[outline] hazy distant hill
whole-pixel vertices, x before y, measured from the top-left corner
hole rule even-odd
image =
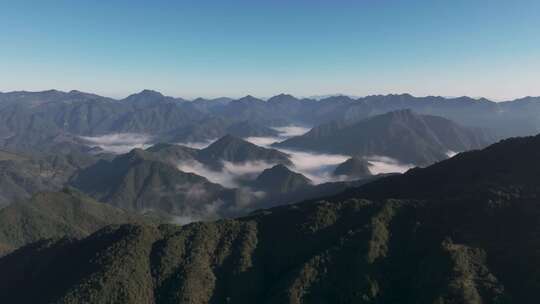
[[[314,128],[309,132],[301,136],[291,138],[275,145],[281,147],[322,152],[344,154],[354,156],[370,156],[374,155],[391,157],[405,163],[411,163],[419,165],[427,165],[445,159],[449,151],[464,151],[483,147],[489,143],[490,139],[485,133],[479,130],[463,127],[441,117],[417,114],[409,110],[402,110],[375,116],[352,123],[338,122]]]
[[[370,163],[366,160],[362,158],[358,157],[352,157],[347,160],[343,163],[337,166],[333,173],[336,176],[343,176],[354,179],[364,178],[368,177],[372,175],[369,168]]]
[[[181,127],[171,131],[161,137],[160,140],[165,140],[169,142],[185,143],[190,142],[200,142],[217,139],[229,134],[241,138],[253,136],[277,136],[278,132],[270,128],[251,121],[237,121],[233,119],[221,117],[216,117],[212,116],[187,126]]]
[[[425,169],[414,170],[405,175],[386,178],[334,197],[261,211],[248,217],[207,223],[197,223],[182,227],[133,225],[107,227],[85,239],[34,243],[0,259],[0,299],[4,302],[105,303],[113,298],[116,303],[182,302],[191,303],[518,303],[536,303],[540,269],[540,210],[537,199],[540,192],[537,179],[540,169],[536,164],[540,150],[540,136],[506,140],[481,151],[465,153]],[[411,188],[395,199],[408,183]]]

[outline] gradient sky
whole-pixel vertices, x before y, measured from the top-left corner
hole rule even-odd
[[[540,1],[536,0],[300,0],[141,1],[133,0],[49,0],[0,0],[0,91],[57,89],[66,90],[77,89],[114,97],[122,97],[145,88],[158,90],[168,95],[189,97],[242,96],[248,94],[264,97],[284,92],[304,96],[340,93],[355,95],[406,93],[422,96],[427,95],[486,97],[501,100],[530,95],[540,95]]]

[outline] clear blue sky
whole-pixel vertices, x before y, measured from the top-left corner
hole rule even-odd
[[[67,90],[75,89],[119,97],[147,88],[158,90],[169,95],[190,97],[239,96],[250,94],[263,97],[285,92],[301,96],[341,93],[359,95],[409,92],[415,95],[471,96],[504,99],[528,95],[540,95],[540,1],[536,0],[300,0],[196,0],[192,1],[82,0],[61,1],[47,0],[0,0],[0,91],[56,89]]]

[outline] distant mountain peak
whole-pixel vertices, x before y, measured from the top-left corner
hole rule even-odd
[[[152,158],[152,154],[144,150],[139,148],[134,148],[136,149],[133,149],[129,152],[125,154],[121,155],[118,156],[117,159],[127,161],[128,163],[139,162],[137,161],[147,160]]]
[[[370,163],[364,159],[360,157],[355,156],[346,160],[346,161],[336,167],[333,173],[336,176],[346,176],[352,178],[363,178],[371,176],[371,171],[370,173],[369,167]]]
[[[235,162],[258,161],[263,161],[271,163],[280,163],[290,165],[292,164],[287,154],[274,149],[270,149],[261,147],[229,134],[227,134],[216,141],[201,151],[201,155],[205,158],[209,159],[220,160]]]
[[[264,102],[264,101],[251,95],[247,95],[237,100],[239,102]]]
[[[282,193],[294,191],[312,184],[311,180],[303,175],[292,171],[289,168],[282,164],[278,164],[270,168],[266,169],[256,178],[255,183],[256,186],[267,191]]]
[[[165,97],[164,95],[159,92],[153,90],[145,89],[138,93],[136,93],[131,95],[126,98],[127,101],[135,102],[148,101],[153,101],[160,100]]]
[[[264,170],[259,176],[261,176],[268,173],[278,173],[282,174],[284,173],[286,174],[295,173],[289,169],[289,168],[282,164],[278,164],[270,168]]]
[[[157,152],[161,150],[173,148],[178,147],[178,145],[170,143],[160,142],[161,143],[157,143],[146,149],[146,151],[153,152]]]
[[[251,148],[259,148],[259,147],[249,142],[237,137],[230,134],[226,134],[214,142],[204,149],[202,150],[211,151],[220,151],[232,146],[241,146]]]
[[[273,97],[282,97],[295,98],[293,95],[284,93],[280,93],[282,94],[279,94]]]
[[[142,95],[151,95],[160,96],[164,96],[163,94],[157,91],[149,89],[143,89],[142,91],[137,94]]]
[[[240,143],[244,143],[248,144],[250,143],[230,134],[227,134],[223,136],[210,145],[211,146],[216,146],[221,144]]]
[[[283,101],[298,100],[297,98],[292,95],[288,94],[282,93],[277,95],[276,95],[268,99],[268,102]]]

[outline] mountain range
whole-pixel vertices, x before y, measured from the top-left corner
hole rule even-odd
[[[532,135],[540,131],[540,104],[535,96],[504,102],[493,102],[486,99],[429,97],[414,97],[408,94],[396,95],[377,95],[358,98],[343,96],[333,96],[319,100],[300,98],[284,94],[274,96],[265,101],[251,96],[233,100],[225,98],[215,100],[197,99],[190,101],[180,98],[167,97],[155,91],[145,90],[120,100],[77,91],[64,92],[51,90],[41,92],[16,92],[0,93],[0,148],[12,150],[31,152],[37,147],[54,152],[68,153],[74,151],[83,152],[89,148],[80,142],[80,136],[96,136],[114,133],[138,133],[151,135],[153,142],[176,140],[180,142],[193,141],[205,141],[223,136],[229,133],[238,136],[272,134],[271,127],[294,124],[314,126],[335,121],[355,121],[391,111],[410,109],[419,114],[441,116],[467,127],[487,129],[498,139],[514,136]],[[250,126],[245,129],[242,124]]]
[[[540,136],[508,139],[478,151],[466,152],[428,167],[410,170],[407,174],[387,176],[336,195],[259,211],[245,217],[182,226],[135,224],[106,227],[83,239],[69,238],[40,241],[23,247],[0,259],[0,298],[3,302],[32,303],[489,303],[535,303],[540,271],[540,209],[537,202],[540,192],[536,178],[540,173],[537,161],[540,150]]]
[[[0,303],[479,303],[535,303],[540,271],[539,177],[540,136],[516,137],[540,133],[540,99],[532,97],[497,103],[485,99],[428,97],[414,97],[408,94],[364,97],[333,96],[311,99],[282,94],[264,100],[254,97],[185,100],[146,90],[119,100],[77,91],[0,92]]]

